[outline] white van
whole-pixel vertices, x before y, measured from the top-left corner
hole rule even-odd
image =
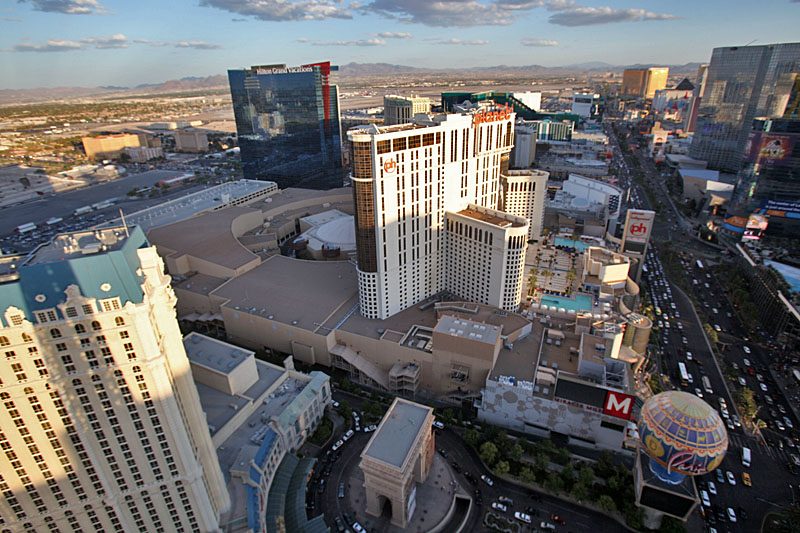
[[[742,452],[742,462],[743,466],[748,467],[750,467],[751,459],[751,450],[747,447],[743,447]]]

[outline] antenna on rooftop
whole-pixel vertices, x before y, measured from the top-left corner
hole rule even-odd
[[[129,237],[129,233],[122,208],[119,209],[119,210],[122,223],[125,231],[126,237],[127,238]]]
[[[750,45],[757,41],[759,39],[754,39],[748,43],[745,45],[744,45],[745,47]]]

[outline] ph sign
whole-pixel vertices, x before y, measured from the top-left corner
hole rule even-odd
[[[393,159],[387,159],[383,164],[383,168],[385,173],[394,173],[396,170],[397,162]]]

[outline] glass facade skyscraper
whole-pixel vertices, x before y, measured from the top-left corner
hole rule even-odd
[[[244,178],[249,179],[275,181],[280,188],[293,187],[312,189],[328,189],[342,186],[344,178],[342,160],[338,92],[338,86],[331,83],[331,76],[338,68],[326,62],[288,68],[284,65],[255,66],[248,69],[229,70],[228,74],[240,147]]]
[[[709,167],[734,174],[740,170],[744,150],[753,121],[757,117],[773,118],[782,116],[789,100],[795,76],[800,70],[800,43],[782,43],[773,45],[714,48],[709,66],[707,80],[700,104],[694,138],[689,152],[689,156],[707,161]]]

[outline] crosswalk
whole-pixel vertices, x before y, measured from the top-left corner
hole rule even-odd
[[[729,441],[728,454],[734,452],[736,456],[740,456],[742,448],[748,447],[754,455],[763,455],[769,458],[770,461],[782,464],[789,462],[790,458],[791,449],[786,447],[782,448],[765,445],[760,445],[756,439],[738,433],[728,432]]]

